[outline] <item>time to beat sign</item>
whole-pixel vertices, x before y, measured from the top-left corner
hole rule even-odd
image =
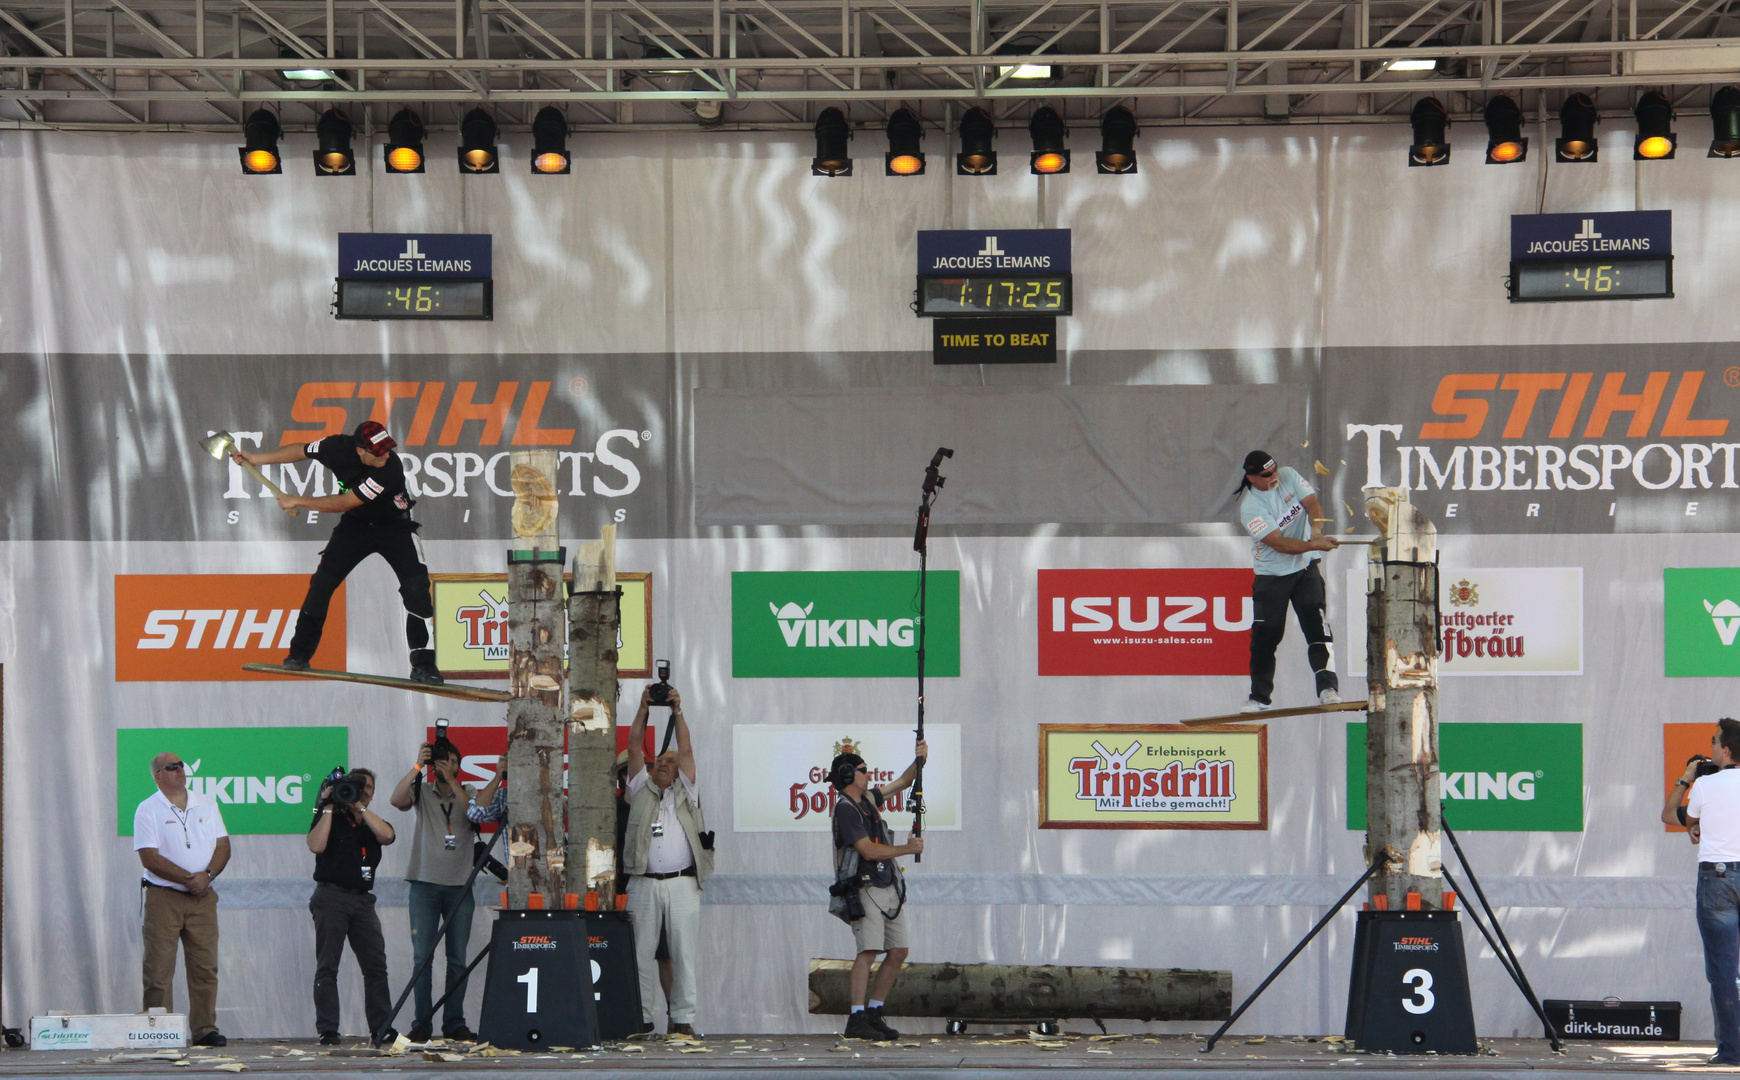
[[[1052,317],[1015,317],[1013,318],[937,319],[933,321],[933,361],[939,364],[1055,363],[1057,355],[1056,319]]]

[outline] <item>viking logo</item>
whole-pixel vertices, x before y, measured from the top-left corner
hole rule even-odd
[[[1737,635],[1740,631],[1740,606],[1731,600],[1724,599],[1713,606],[1708,600],[1704,600],[1704,605],[1724,646],[1730,646],[1734,644]]]

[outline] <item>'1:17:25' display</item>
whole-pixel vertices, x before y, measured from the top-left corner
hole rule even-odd
[[[948,317],[1031,314],[1035,315],[1068,316],[1072,311],[1072,277],[1064,275],[1009,277],[989,276],[924,277],[918,279],[918,315]]]

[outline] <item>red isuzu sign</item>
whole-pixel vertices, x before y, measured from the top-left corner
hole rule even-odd
[[[1199,675],[1248,675],[1253,573],[1250,569],[1193,568],[1189,569],[1059,569],[1038,571],[1038,674],[1042,676]]]

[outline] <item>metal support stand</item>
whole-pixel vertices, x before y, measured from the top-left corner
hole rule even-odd
[[[1239,1018],[1365,884],[1384,867],[1382,859],[1374,862],[1342,896],[1268,976],[1233,1012],[1229,1018],[1213,1033],[1202,1048],[1203,1053],[1212,1052],[1216,1043]]]
[[[1491,924],[1490,934],[1472,905],[1465,905],[1470,917],[1494,951],[1501,964],[1542,1022],[1553,1051],[1562,1051],[1562,1046],[1559,1034],[1547,1016],[1521,967],[1520,962],[1503,931],[1474,871],[1448,822],[1442,822],[1443,833],[1448,837],[1460,863],[1474,889],[1475,895]],[[1457,892],[1462,893],[1445,869],[1445,878]]]
[[[432,965],[436,955],[452,928],[452,919],[444,919],[426,957],[416,968],[379,1030],[371,1032],[371,1042],[377,1046],[381,1043],[383,1033],[391,1028],[406,999],[410,996],[417,982]],[[485,866],[496,843],[506,831],[499,826],[487,846],[475,856],[473,868],[464,885],[465,890],[469,892],[479,873]],[[450,991],[431,1007],[430,1016],[414,1018],[418,1022],[427,1022],[432,1019],[435,1011],[448,999]],[[468,976],[478,961],[489,951],[488,947],[465,969],[464,975]],[[465,986],[463,977],[458,987]]]

